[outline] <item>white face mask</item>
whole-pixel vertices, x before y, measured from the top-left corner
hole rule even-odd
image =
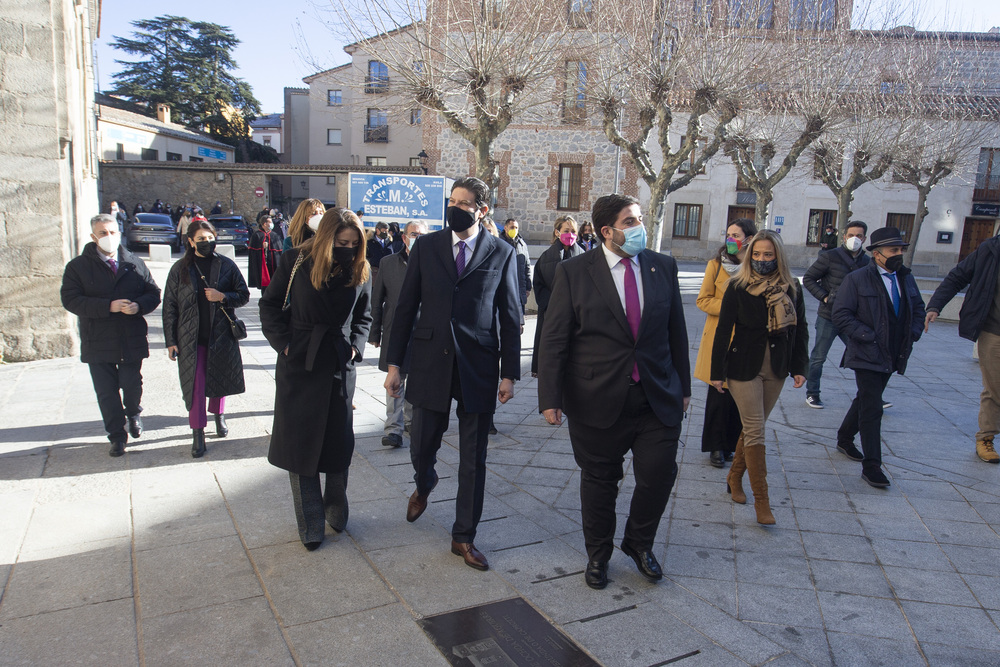
[[[845,241],[845,247],[851,252],[855,252],[861,249],[863,242],[859,237],[851,237]]]
[[[109,255],[114,253],[119,244],[119,237],[116,233],[98,238],[96,242],[100,249]]]
[[[317,214],[310,217],[307,221],[307,225],[311,230],[315,232],[317,231],[321,220],[322,220],[323,214]]]

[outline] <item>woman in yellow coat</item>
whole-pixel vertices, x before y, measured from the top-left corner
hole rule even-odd
[[[694,376],[708,385],[702,439],[702,451],[710,454],[710,464],[721,469],[727,460],[731,460],[742,429],[742,425],[737,407],[727,388],[722,394],[715,390],[711,384],[711,364],[713,344],[723,297],[731,275],[735,273],[745,255],[744,245],[757,231],[753,220],[741,218],[733,221],[728,225],[726,242],[719,250],[718,255],[707,263],[705,274],[696,302],[698,308],[707,314],[696,361]]]

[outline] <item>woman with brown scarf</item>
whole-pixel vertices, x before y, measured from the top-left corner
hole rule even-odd
[[[746,504],[746,495],[742,487],[743,471],[749,472],[758,524],[772,524],[776,522],[769,505],[765,455],[765,423],[781,392],[786,377],[793,376],[795,389],[803,386],[808,362],[808,330],[801,284],[789,271],[780,236],[771,230],[761,230],[748,243],[747,257],[731,280],[723,298],[712,353],[711,380],[715,389],[721,392],[725,381],[739,410],[744,433],[741,447],[739,442],[727,480],[727,488],[734,502]]]

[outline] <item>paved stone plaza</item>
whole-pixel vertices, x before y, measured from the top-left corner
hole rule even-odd
[[[787,385],[768,428],[769,483],[777,527],[759,527],[751,505],[732,505],[725,492],[724,471],[710,467],[699,445],[706,386],[694,380],[693,410],[682,437],[679,478],[659,531],[656,551],[667,576],[658,585],[647,582],[618,550],[610,561],[610,585],[602,592],[585,587],[577,471],[565,427],[549,427],[537,412],[535,383],[526,372],[513,400],[495,414],[500,434],[491,438],[485,515],[476,542],[491,560],[490,572],[473,571],[449,551],[457,456],[454,430],[441,450],[440,481],[425,515],[413,525],[404,521],[406,499],[413,490],[409,451],[380,446],[385,395],[371,346],[359,371],[356,418],[357,448],[350,475],[349,529],[310,554],[298,541],[287,474],[266,463],[275,355],[260,334],[255,298],[240,313],[251,329],[243,350],[248,392],[227,401],[231,433],[225,440],[209,437],[207,457],[195,461],[175,367],[163,351],[158,311],[149,318],[152,356],[145,364],[144,433],[119,460],[110,457],[87,367],[74,358],[0,366],[0,664],[176,665],[447,665],[446,660],[416,622],[424,616],[521,596],[604,665],[999,665],[1000,466],[982,463],[973,451],[981,377],[969,343],[958,338],[956,324],[938,322],[916,346],[907,376],[891,379],[882,436],[891,488],[877,491],[860,480],[860,466],[836,452],[834,434],[854,392],[853,374],[837,367],[843,347],[836,342],[823,376],[824,411],[807,408],[804,391]],[[704,316],[694,305],[703,267],[691,264],[681,267],[693,360]],[[534,321],[528,318],[521,368],[528,369]],[[626,512],[632,477],[627,473],[618,512]],[[150,263],[161,286],[168,264]],[[807,296],[812,330],[816,301]]]

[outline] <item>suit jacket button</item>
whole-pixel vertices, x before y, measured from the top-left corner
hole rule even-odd
[[[446,348],[444,351],[445,356],[446,354],[447,356],[449,352]]]

